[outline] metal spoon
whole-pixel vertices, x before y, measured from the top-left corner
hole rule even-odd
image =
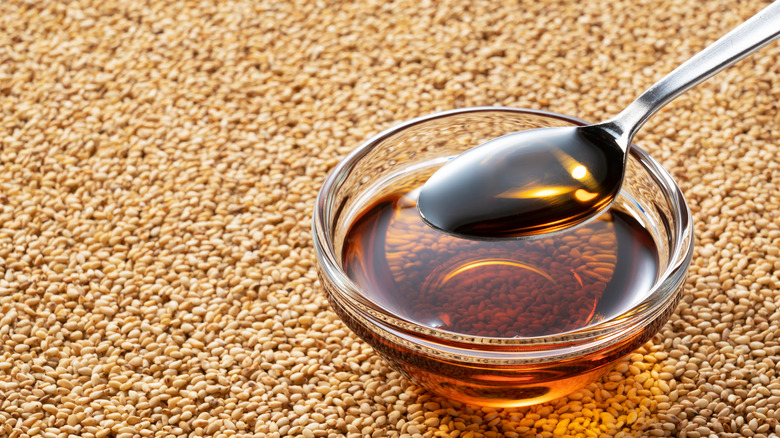
[[[482,239],[503,238],[523,238],[560,231],[584,223],[605,211],[615,200],[622,184],[629,150],[634,135],[647,119],[674,98],[713,75],[780,37],[780,0],[778,0],[678,67],[642,94],[617,116],[603,123],[581,127],[543,128],[513,133],[491,140],[465,152],[441,167],[421,188],[417,205],[423,219],[432,226],[450,234]]]

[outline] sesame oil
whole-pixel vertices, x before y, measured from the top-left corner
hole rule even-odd
[[[342,254],[343,269],[367,297],[400,319],[463,336],[478,338],[534,338],[573,332],[605,320],[618,317],[640,301],[654,283],[658,274],[658,257],[652,236],[635,217],[615,208],[585,225],[561,234],[530,240],[471,240],[445,234],[425,224],[416,210],[417,188],[383,196],[362,211],[347,232]],[[607,359],[596,354],[545,369],[506,369],[504,381],[483,381],[479,371],[461,369],[444,362],[420,363],[431,361],[401,347],[384,345],[385,353],[402,369],[415,370],[410,377],[434,387],[439,393],[471,403],[498,406],[516,406],[536,403],[563,395],[596,372]],[[643,341],[641,332],[625,342],[628,349]],[[405,367],[404,363],[414,363],[414,367]]]

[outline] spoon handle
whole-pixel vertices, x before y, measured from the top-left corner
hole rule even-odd
[[[637,131],[648,118],[669,102],[682,93],[780,37],[780,0],[774,2],[703,50],[678,67],[648,89],[620,113],[604,125],[618,135],[620,146],[626,151]]]

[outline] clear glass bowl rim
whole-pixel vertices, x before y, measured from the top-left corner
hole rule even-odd
[[[669,173],[655,160],[633,143],[629,153],[647,172],[663,191],[664,198],[669,202],[673,215],[678,219],[671,223],[673,235],[678,237],[672,241],[669,264],[648,294],[647,298],[627,311],[624,317],[608,320],[575,331],[540,337],[504,338],[473,337],[420,325],[387,311],[362,294],[359,287],[348,278],[335,254],[331,231],[326,222],[333,198],[343,184],[348,174],[373,147],[388,138],[411,127],[437,119],[466,114],[486,112],[507,112],[556,119],[577,125],[588,124],[581,119],[548,111],[515,107],[483,106],[462,108],[432,113],[399,123],[375,135],[362,143],[342,160],[327,176],[317,196],[313,213],[312,232],[316,255],[322,274],[337,286],[334,291],[340,302],[359,314],[361,320],[368,320],[393,332],[397,331],[419,338],[424,344],[437,343],[437,339],[475,348],[486,347],[490,350],[504,346],[518,348],[545,345],[545,349],[556,346],[572,346],[581,342],[590,343],[610,339],[614,341],[617,333],[633,332],[650,324],[669,307],[678,303],[677,290],[685,280],[693,252],[693,227],[691,213],[683,194]]]

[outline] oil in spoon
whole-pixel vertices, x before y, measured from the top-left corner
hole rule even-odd
[[[584,222],[609,205],[618,193],[623,176],[621,166],[624,155],[611,136],[600,135],[600,131],[579,128],[544,128],[523,132],[522,145],[518,146],[513,134],[497,138],[464,153],[434,174],[425,184],[418,203],[421,215],[425,221],[452,234],[488,239],[552,233]],[[594,147],[594,144],[614,144],[610,147]]]

